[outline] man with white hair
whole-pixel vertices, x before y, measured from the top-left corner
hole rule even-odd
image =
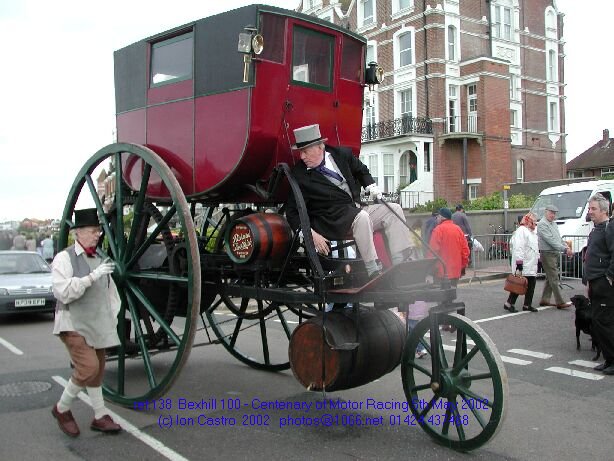
[[[601,371],[607,375],[614,375],[614,224],[609,223],[609,203],[605,197],[598,193],[589,199],[588,215],[594,224],[594,228],[589,235],[585,257],[583,283],[588,285],[588,292],[592,309],[592,321],[591,332],[601,348],[605,360],[603,364],[596,366],[594,370]]]
[[[53,292],[57,300],[57,304],[53,334],[58,335],[68,350],[74,369],[71,377],[59,401],[52,409],[52,414],[56,419],[61,430],[72,438],[78,436],[80,432],[76,422],[70,410],[72,403],[81,390],[86,388],[94,411],[94,418],[89,427],[93,430],[109,433],[118,433],[122,428],[113,421],[105,407],[101,388],[105,365],[105,349],[120,344],[117,332],[117,317],[120,306],[119,293],[110,275],[114,270],[114,263],[101,260],[96,251],[101,232],[96,208],[75,210],[74,226],[75,244],[57,254],[52,265]]]
[[[351,233],[363,260],[369,277],[375,277],[380,271],[373,239],[373,232],[382,229],[386,235],[393,265],[399,264],[408,258],[408,249],[411,245],[409,234],[400,218],[404,219],[402,208],[397,204],[390,204],[397,217],[384,205],[378,204],[360,207],[360,190],[361,186],[375,199],[382,199],[382,194],[366,166],[352,154],[350,149],[325,145],[327,139],[321,136],[318,124],[302,127],[294,130],[296,143],[292,148],[300,152],[301,161],[293,167],[292,173],[300,188],[304,199],[311,224],[313,241],[317,252],[326,255],[330,252],[329,240],[344,240]],[[286,215],[293,230],[300,229],[300,221],[295,198],[292,193],[288,199]]]

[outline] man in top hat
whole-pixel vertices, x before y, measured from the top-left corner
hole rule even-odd
[[[565,252],[567,256],[572,256],[572,250],[563,242],[555,220],[558,209],[555,205],[547,205],[545,209],[544,217],[539,221],[537,226],[538,244],[541,262],[546,278],[540,303],[540,306],[546,306],[555,305],[558,309],[567,308],[573,304],[570,302],[565,302],[562,296],[559,284],[559,272],[558,265],[560,254]],[[550,304],[551,295],[554,295],[555,304]]]
[[[301,160],[293,167],[292,172],[301,190],[310,220],[315,247],[318,252],[325,255],[330,251],[329,244],[330,240],[344,240],[351,233],[370,278],[381,272],[373,240],[373,232],[382,229],[386,235],[393,264],[398,264],[407,259],[411,243],[408,232],[399,218],[405,219],[401,207],[397,204],[389,204],[399,217],[395,216],[385,205],[379,204],[361,207],[360,202],[361,185],[375,199],[381,199],[382,195],[377,185],[364,164],[352,154],[351,149],[343,147],[336,148],[325,144],[328,138],[322,138],[318,124],[298,128],[294,130],[296,144],[291,147],[299,151]],[[295,198],[292,193],[288,199],[286,215],[291,227],[295,230],[300,229],[300,221]]]
[[[74,370],[59,401],[52,409],[52,413],[62,431],[72,437],[78,436],[80,432],[70,410],[72,403],[80,391],[86,388],[94,411],[94,418],[90,426],[92,430],[110,433],[118,433],[122,428],[112,420],[105,407],[101,387],[105,364],[105,348],[119,345],[119,340],[116,328],[120,302],[116,287],[110,275],[114,269],[113,262],[102,261],[96,252],[97,244],[101,234],[97,210],[93,209],[75,210],[73,230],[75,239],[75,244],[58,253],[52,264],[53,292],[57,300],[53,334],[58,335],[67,348]]]

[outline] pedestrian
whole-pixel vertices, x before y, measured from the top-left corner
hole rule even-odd
[[[52,262],[54,255],[54,244],[53,239],[49,236],[51,235],[46,235],[46,237],[41,241],[42,253],[43,258],[48,262]]]
[[[30,233],[27,237],[25,244],[25,250],[28,251],[36,251],[37,243],[35,237],[31,234]]]
[[[319,125],[315,124],[295,129],[296,144],[291,147],[299,152],[301,160],[292,169],[293,176],[300,187],[310,221],[312,235],[316,251],[326,256],[330,251],[330,240],[346,240],[351,233],[355,242],[369,277],[373,278],[381,273],[373,240],[373,231],[383,230],[386,236],[393,264],[398,264],[408,259],[411,243],[405,225],[399,218],[405,219],[400,205],[393,203],[389,204],[397,216],[381,203],[362,207],[360,203],[360,189],[361,185],[374,199],[382,199],[382,194],[366,166],[356,158],[348,148],[324,145],[328,138],[323,138],[320,133]],[[301,226],[296,198],[291,193],[287,203],[286,217],[293,230],[299,230]]]
[[[78,436],[80,431],[70,409],[73,402],[80,391],[86,388],[94,411],[94,418],[89,428],[93,430],[109,433],[118,433],[122,428],[113,421],[105,407],[101,388],[105,365],[105,349],[120,344],[116,328],[120,302],[117,289],[110,275],[115,268],[112,262],[103,261],[96,253],[97,244],[101,234],[96,208],[75,210],[73,230],[75,239],[75,244],[58,253],[52,264],[52,274],[53,292],[57,300],[55,319],[53,334],[58,336],[67,348],[74,370],[59,401],[52,409],[52,413],[62,431],[72,437]]]
[[[588,238],[584,267],[583,283],[588,285],[588,293],[592,309],[592,318],[591,333],[595,341],[599,344],[605,360],[603,364],[598,365],[594,369],[608,375],[614,375],[614,237],[614,225],[608,216],[609,202],[602,194],[597,193],[589,199],[588,217],[594,222],[594,227]]]
[[[433,252],[438,255],[443,261],[443,266],[439,260],[436,264],[436,270],[435,277],[438,282],[443,283],[445,278],[449,279],[451,287],[456,287],[460,278],[468,264],[469,258],[469,248],[463,232],[452,220],[452,213],[450,209],[446,208],[440,208],[437,218],[438,222],[437,226],[433,230],[429,244]],[[442,329],[450,331],[456,330],[449,325],[442,325]]]
[[[25,251],[26,247],[26,239],[25,234],[22,232],[16,235],[13,239],[13,245],[12,249],[14,250],[21,251]]]
[[[528,280],[527,290],[524,296],[523,311],[537,312],[538,310],[532,306],[532,301],[536,284],[536,278],[539,255],[538,242],[538,238],[536,230],[537,222],[537,216],[529,211],[521,220],[519,226],[513,233],[510,240],[511,249],[512,273],[515,270],[521,273]],[[519,296],[517,293],[510,293],[508,298],[503,308],[511,312],[516,312],[515,303]]]
[[[555,306],[559,309],[570,307],[573,303],[564,301],[561,292],[559,284],[559,270],[558,266],[561,253],[565,253],[568,257],[572,255],[572,251],[562,240],[555,220],[558,209],[555,205],[546,205],[544,217],[539,221],[537,227],[538,243],[541,261],[546,277],[540,303],[539,306]],[[550,299],[554,295],[555,304],[551,304]]]
[[[428,218],[424,225],[423,231],[422,233],[424,240],[426,243],[430,242],[431,235],[433,230],[437,224],[437,222],[438,210],[433,210],[430,218]]]
[[[469,264],[471,264],[471,258],[473,246],[472,230],[468,219],[465,212],[464,206],[461,204],[456,204],[455,211],[452,215],[452,221],[461,228],[467,240],[470,252],[469,259]]]

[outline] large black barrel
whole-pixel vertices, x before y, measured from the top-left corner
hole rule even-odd
[[[360,312],[357,322],[349,309],[348,312],[332,312],[327,314],[325,325],[326,341],[323,335],[323,316],[315,317],[300,325],[294,330],[289,347],[289,358],[292,370],[297,380],[310,390],[321,390],[324,382],[328,391],[352,388],[368,383],[392,371],[400,362],[405,341],[405,327],[397,315],[388,310],[367,312]],[[358,347],[352,350],[335,349],[343,344],[359,342]],[[325,360],[324,372],[322,365]]]

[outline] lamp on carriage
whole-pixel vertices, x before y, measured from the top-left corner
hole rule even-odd
[[[246,83],[249,81],[249,65],[252,60],[251,52],[258,56],[263,51],[264,43],[263,35],[257,33],[257,29],[253,26],[249,25],[244,28],[244,32],[239,33],[238,52],[243,53],[244,55],[244,63],[243,82]]]
[[[382,67],[378,66],[376,62],[370,62],[366,70],[365,81],[369,86],[369,90],[373,90],[374,86],[383,82],[384,78],[384,71]]]

